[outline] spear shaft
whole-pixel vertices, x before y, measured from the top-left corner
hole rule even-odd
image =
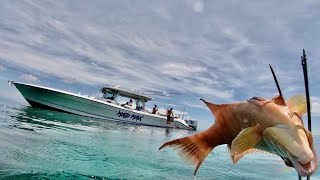
[[[306,97],[307,104],[308,118],[308,129],[311,133],[312,130],[311,117],[311,107],[310,103],[309,86],[308,79],[307,64],[307,60],[304,48],[303,51],[303,56],[301,56],[301,61],[303,69],[305,85]]]
[[[280,96],[283,97],[279,84],[277,80],[277,78],[271,65],[269,64],[270,69],[273,75],[277,88]]]

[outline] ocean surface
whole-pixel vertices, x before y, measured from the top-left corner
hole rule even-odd
[[[159,151],[158,149],[164,142],[193,134],[196,132],[133,125],[94,119],[30,107],[8,100],[0,99],[0,179],[108,179],[112,180],[119,179],[137,179],[142,180],[173,179],[182,180],[221,179],[225,180],[232,179],[252,179],[256,180],[261,179],[298,179],[296,171],[287,167],[279,157],[270,155],[255,153],[246,156],[233,166],[225,146],[219,146],[210,153],[200,168],[195,178],[193,175],[194,167],[182,161],[175,151],[169,148]],[[316,148],[318,151],[320,146],[319,136],[314,136]],[[320,173],[316,172],[311,179],[320,179]]]

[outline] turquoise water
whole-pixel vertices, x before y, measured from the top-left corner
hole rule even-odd
[[[183,162],[173,149],[157,150],[163,143],[170,140],[190,135],[195,132],[180,130],[174,130],[125,124],[93,119],[30,107],[12,101],[0,99],[0,179],[154,179],[226,179],[297,179],[297,173],[291,168],[287,168],[279,157],[262,154],[251,154],[244,157],[233,168],[225,146],[219,146],[211,152],[200,168],[196,178],[193,177],[194,167]],[[315,136],[315,143],[318,151],[320,145],[319,138]],[[310,179],[320,179],[320,173],[318,172]]]

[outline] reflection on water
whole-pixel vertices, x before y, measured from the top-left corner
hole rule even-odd
[[[94,126],[96,122],[89,120],[91,119],[86,119],[80,116],[73,115],[64,113],[41,109],[37,108],[29,107],[25,107],[21,109],[19,109],[19,113],[10,115],[11,117],[16,119],[17,121],[13,125],[13,127],[34,131],[34,130],[47,129],[62,129],[85,130],[90,130],[89,126]]]
[[[42,126],[50,128],[55,126],[56,125],[51,122],[58,122],[62,124],[77,124],[86,126],[90,125],[94,125],[94,121],[90,120],[80,116],[65,113],[48,110],[38,108],[30,107],[24,107],[21,109],[19,109],[19,113],[11,115],[11,117],[15,118],[19,121],[21,122],[33,124]]]
[[[8,115],[18,121],[12,125],[13,127],[31,131],[38,129],[51,129],[49,128],[58,129],[63,129],[82,130],[86,131],[95,130],[103,128],[103,130],[118,130],[116,129],[127,130],[137,132],[146,133],[146,131],[151,134],[156,132],[157,133],[164,131],[166,136],[170,136],[173,131],[180,131],[178,132],[188,135],[193,134],[195,132],[169,128],[148,127],[141,125],[133,124],[129,124],[120,122],[89,118],[81,116],[60,112],[43,109],[39,108],[29,107],[23,107],[21,108],[14,108],[17,113],[11,113]]]
[[[166,128],[165,131],[165,135],[169,137],[171,135],[169,134],[173,132],[173,129],[171,128]]]

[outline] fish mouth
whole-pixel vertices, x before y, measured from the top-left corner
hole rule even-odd
[[[304,164],[298,161],[298,158],[292,155],[287,151],[287,154],[292,164],[300,176],[310,176],[314,173],[315,173],[318,167],[318,158],[314,148],[312,147],[310,147],[312,151],[313,155],[314,153],[314,158],[309,162]]]
[[[318,168],[318,159],[317,155],[313,146],[311,147],[310,148],[314,156],[314,158],[310,161],[306,163],[302,163],[298,160],[299,158],[293,155],[281,145],[278,143],[268,138],[264,138],[264,140],[271,150],[273,154],[276,154],[280,156],[284,161],[287,166],[295,168],[299,175],[302,176],[310,176],[315,173]]]

